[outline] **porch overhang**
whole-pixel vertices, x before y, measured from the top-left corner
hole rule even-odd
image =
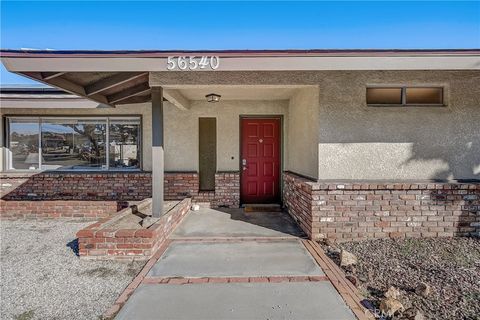
[[[215,73],[223,71],[238,72],[281,71],[361,70],[480,70],[480,49],[465,49],[463,50],[245,50],[199,51],[65,51],[39,50],[0,50],[1,59],[7,70],[103,104],[113,106],[123,104],[139,103],[151,101],[151,80],[148,73],[155,72],[167,72],[167,58],[174,56],[217,56],[222,60]],[[174,105],[182,109],[189,109],[189,101],[177,91],[165,88],[164,97]],[[190,74],[190,72],[178,71],[182,73]]]

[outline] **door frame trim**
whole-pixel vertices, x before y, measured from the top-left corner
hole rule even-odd
[[[284,131],[284,114],[239,114],[239,156],[238,163],[239,167],[240,187],[240,206],[244,205],[243,204],[241,195],[242,185],[242,123],[242,119],[278,119],[280,122],[280,150],[279,183],[279,204],[283,207],[283,183],[284,161],[284,152],[285,146]]]

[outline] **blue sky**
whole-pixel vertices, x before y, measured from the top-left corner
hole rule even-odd
[[[1,47],[12,49],[27,48],[46,49],[300,49],[323,48],[480,48],[480,1],[462,2],[431,1],[419,2],[294,2],[151,2],[126,1],[84,2],[1,1]],[[2,65],[0,82],[4,84],[31,83],[28,79],[9,74]]]

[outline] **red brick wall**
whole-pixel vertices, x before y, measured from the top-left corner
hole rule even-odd
[[[215,191],[199,191],[199,178],[198,173],[178,172],[165,173],[165,200],[179,200],[188,197],[192,197],[193,202],[198,203],[205,203],[213,207],[239,207],[240,203],[240,176],[239,172],[217,172],[215,176]]]
[[[130,209],[126,209],[114,217],[105,218],[77,232],[79,244],[79,254],[81,258],[86,259],[145,260],[149,259],[164,242],[190,209],[191,202],[191,198],[185,198],[171,210],[163,216],[154,224],[146,229],[113,229],[111,222],[114,219],[118,219],[120,215],[131,214]]]
[[[213,207],[239,207],[240,203],[240,176],[239,172],[220,172],[215,175],[215,199],[213,202]]]
[[[68,173],[62,172],[41,172],[43,173],[29,174],[24,176],[5,174],[1,175],[2,184],[12,184],[12,187],[4,188],[3,192],[2,199],[7,200],[81,200],[85,201],[108,200],[118,200],[123,201],[140,200],[151,197],[151,173],[147,172],[127,172],[123,173],[113,172],[86,173],[84,172]]]
[[[124,201],[139,201],[151,197],[151,172],[102,172],[94,173],[78,172],[74,173],[58,172],[45,172],[34,174],[0,174],[2,199],[0,206],[2,210],[1,217],[70,217],[102,217],[117,211],[117,206],[122,207]],[[220,172],[215,175],[216,190],[212,192],[199,192],[199,178],[196,172],[166,172],[165,177],[165,200],[181,200],[190,196],[195,202],[206,203],[212,207],[238,207],[240,195],[239,172]],[[110,202],[106,206],[103,201]]]
[[[480,182],[460,183],[453,182],[435,183],[412,183],[332,182],[328,183],[314,182],[289,172],[284,174],[284,203],[291,215],[297,220],[304,231],[313,239],[329,238],[343,240],[368,238],[403,237],[443,237],[480,235]]]
[[[123,204],[116,201],[66,201],[62,200],[56,201],[10,201],[0,200],[0,218],[5,219],[34,218],[54,218],[67,217],[90,218],[97,218],[106,217],[120,210]]]
[[[309,238],[312,238],[312,207],[314,204],[312,194],[312,188],[308,180],[289,173],[283,173],[283,204],[286,209],[287,207],[288,212],[296,221]]]
[[[199,178],[198,173],[194,172],[164,172],[164,179],[165,183],[164,186],[165,200],[180,200],[186,197],[192,197],[198,195],[199,183]]]

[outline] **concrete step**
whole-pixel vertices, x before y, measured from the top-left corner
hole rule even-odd
[[[282,208],[280,204],[246,204],[243,206],[245,212],[281,212]]]

